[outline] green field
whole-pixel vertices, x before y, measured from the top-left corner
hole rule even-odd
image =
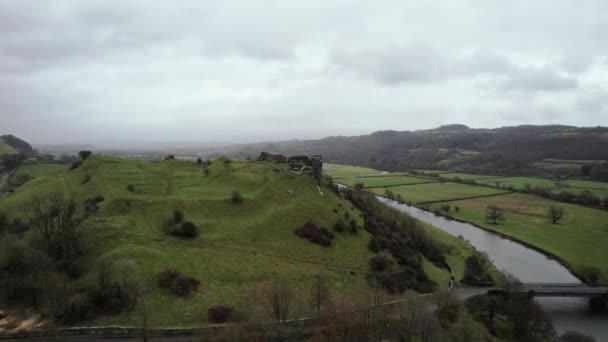
[[[451,173],[441,173],[439,177],[444,178],[452,180],[457,177],[458,178],[462,180],[474,180],[486,178],[491,178],[496,176],[473,174],[472,174],[453,172],[449,172]]]
[[[378,174],[380,171],[374,169],[363,167],[335,164],[328,163],[324,163],[323,168],[324,174],[328,175],[334,178],[344,178],[361,176]]]
[[[584,191],[589,191],[600,198],[608,197],[608,183],[604,182],[577,180],[569,180],[561,182],[566,186],[558,186],[556,182],[552,180],[544,178],[526,177],[497,177],[499,178],[481,179],[474,180],[478,183],[495,186],[498,184],[501,187],[505,188],[512,187],[515,189],[520,190],[525,189],[527,183],[533,188],[539,186],[552,189],[553,193],[557,194],[562,191],[567,191],[574,194],[578,194]]]
[[[437,182],[437,180],[431,178],[427,179],[414,177],[402,176],[392,176],[390,177],[386,176],[384,177],[371,177],[349,178],[343,178],[337,179],[337,182],[351,186],[355,186],[355,184],[360,183],[365,185],[363,186],[367,188],[372,187],[383,187],[399,185],[404,185]]]
[[[436,183],[389,187],[388,189],[397,195],[400,195],[404,201],[410,201],[414,203],[460,199],[479,196],[484,196],[505,193],[503,189],[495,189],[477,186],[447,182],[445,183]],[[371,191],[382,196],[385,192],[385,188],[372,188]]]
[[[583,266],[596,266],[603,270],[602,282],[608,283],[608,251],[605,247],[608,243],[608,212],[571,204],[558,202],[531,195],[513,193],[499,196],[448,202],[452,207],[456,206],[460,208],[459,212],[450,212],[453,216],[517,238],[539,247],[560,257],[572,265],[575,270],[579,270]],[[485,209],[490,204],[495,205],[505,210],[505,222],[495,225],[487,223],[485,219]],[[566,215],[562,222],[556,225],[550,223],[545,216],[546,211],[549,206],[563,207],[566,211]],[[442,203],[436,203],[432,207],[439,207]]]
[[[19,166],[15,174],[17,176],[24,174],[33,177],[33,178],[50,174],[57,172],[63,171],[68,169],[68,165],[60,164],[45,163],[43,164],[26,164]]]

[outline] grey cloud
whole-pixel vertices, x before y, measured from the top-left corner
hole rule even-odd
[[[143,139],[241,141],[320,137],[332,134],[361,134],[380,129],[407,129],[428,128],[448,119],[471,126],[550,122],[554,116],[566,124],[587,125],[608,124],[605,107],[600,95],[607,83],[605,62],[608,51],[603,38],[608,34],[606,5],[601,0],[588,0],[588,6],[545,0],[526,2],[475,1],[475,8],[455,1],[439,5],[422,0],[404,1],[390,0],[382,6],[365,1],[332,2],[315,0],[237,2],[208,0],[177,0],[169,2],[106,0],[63,0],[53,1],[21,0],[0,2],[0,133],[13,133],[35,142],[106,140],[127,136]]]
[[[538,91],[555,91],[576,89],[578,86],[578,82],[576,78],[572,78],[560,75],[555,71],[545,67],[542,68],[530,67],[515,70],[507,75],[507,79],[501,85],[504,89],[509,90]]]

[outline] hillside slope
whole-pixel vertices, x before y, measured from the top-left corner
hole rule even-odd
[[[32,197],[43,193],[64,192],[77,201],[79,215],[83,214],[83,204],[86,199],[100,195],[104,197],[99,210],[79,225],[87,232],[87,253],[78,263],[84,274],[77,280],[76,287],[85,288],[95,285],[98,267],[105,261],[131,260],[136,263],[149,295],[147,300],[154,315],[150,324],[160,326],[198,326],[206,320],[206,308],[224,303],[240,308],[256,305],[257,294],[276,280],[291,282],[304,289],[309,286],[316,275],[324,276],[331,288],[347,293],[352,288],[362,285],[371,253],[367,248],[369,237],[362,229],[358,235],[337,232],[331,247],[327,248],[310,243],[294,234],[294,230],[309,221],[327,229],[346,215],[362,224],[360,214],[347,202],[324,188],[325,197],[321,197],[310,177],[275,172],[268,166],[254,162],[234,161],[227,167],[221,158],[209,166],[209,176],[196,163],[172,160],[157,163],[92,155],[81,167],[38,177],[17,189],[15,193],[0,200],[0,212],[17,214]],[[195,293],[185,298],[175,296],[157,285],[157,274],[168,266],[201,281],[201,286]],[[200,229],[199,236],[191,240],[165,235],[161,228],[173,209],[182,210],[187,220],[194,222]],[[108,324],[137,325],[137,312],[130,311],[122,314],[95,317],[88,324]],[[236,206],[230,199],[233,190],[239,191],[245,200]]]
[[[30,144],[12,135],[2,135],[0,138],[0,155],[5,154],[10,154],[22,152],[22,153],[27,154],[33,153],[33,149]]]

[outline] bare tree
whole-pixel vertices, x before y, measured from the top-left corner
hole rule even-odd
[[[289,317],[294,305],[295,297],[295,292],[287,283],[280,282],[272,285],[269,289],[267,295],[267,299],[271,314],[273,319],[278,323],[286,321]]]
[[[550,206],[547,210],[546,215],[548,219],[553,223],[551,224],[556,224],[565,216],[566,212],[564,208],[561,207],[557,208],[559,207]]]
[[[36,196],[26,205],[25,211],[26,211],[31,225],[37,229],[40,239],[47,254],[62,265],[70,264],[82,251],[81,239],[82,237],[80,233],[76,228],[77,222],[75,215],[76,206],[74,202],[66,197],[61,193],[51,193],[46,195]]]
[[[519,279],[512,274],[507,272],[503,272],[498,278],[497,284],[504,290],[507,295],[508,295],[514,290],[520,287],[521,283]]]
[[[330,299],[330,293],[329,289],[326,284],[325,280],[318,274],[314,279],[312,286],[311,293],[313,304],[316,308],[317,312],[319,314],[322,303]]]
[[[503,221],[505,220],[503,210],[497,206],[493,205],[488,205],[486,209],[486,220],[491,223],[494,224],[498,224],[498,221]]]

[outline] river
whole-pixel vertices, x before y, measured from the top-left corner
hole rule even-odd
[[[525,283],[582,283],[569,270],[557,262],[536,251],[525,246],[474,226],[470,224],[449,220],[426,211],[378,196],[380,201],[409,215],[443,230],[455,236],[461,236],[468,241],[478,250],[487,254],[497,267],[503,271],[511,273]],[[537,300],[551,316],[556,331],[561,334],[567,331],[575,331],[595,337],[597,341],[608,341],[608,315],[590,313],[588,300],[584,298],[537,298]]]

